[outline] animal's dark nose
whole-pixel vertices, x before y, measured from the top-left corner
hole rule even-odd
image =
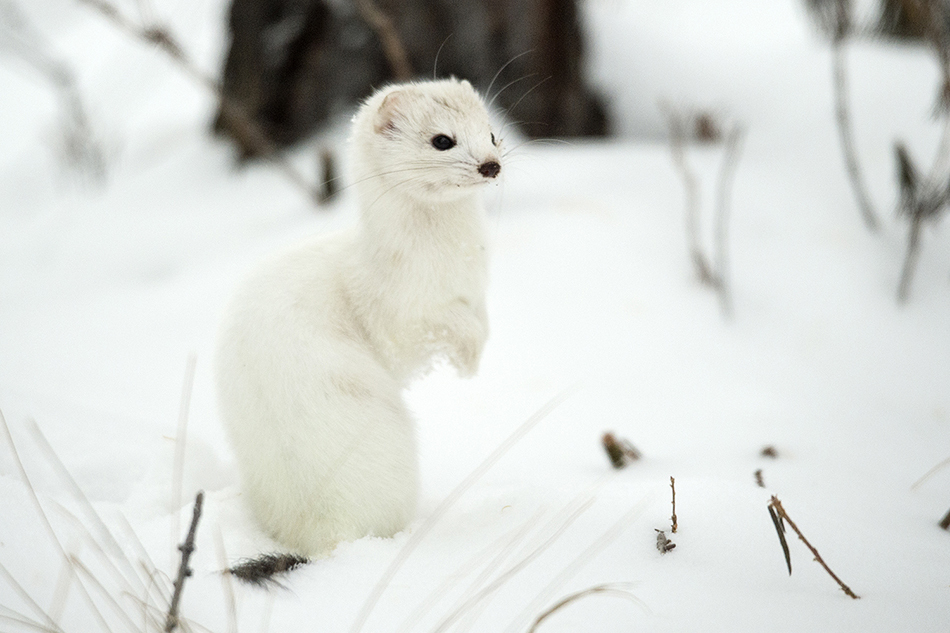
[[[479,165],[478,172],[486,178],[495,178],[499,174],[501,167],[499,163],[494,161],[489,161]]]

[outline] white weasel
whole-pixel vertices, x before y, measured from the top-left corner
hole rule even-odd
[[[413,516],[418,489],[414,425],[400,394],[410,379],[429,369],[435,356],[446,356],[463,377],[475,374],[488,333],[485,300],[487,273],[483,210],[477,190],[500,172],[500,152],[483,102],[468,81],[449,80],[392,85],[371,95],[354,117],[351,139],[360,218],[354,229],[313,241],[272,261],[246,281],[227,311],[221,331],[216,362],[219,408],[237,458],[246,501],[267,532],[283,545],[306,556],[326,556],[338,542],[368,535],[390,536],[404,528]]]

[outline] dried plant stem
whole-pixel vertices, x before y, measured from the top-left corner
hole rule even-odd
[[[832,49],[836,121],[838,125],[839,138],[844,156],[845,164],[855,198],[865,224],[869,230],[876,233],[879,229],[879,223],[876,212],[869,196],[857,155],[853,135],[853,127],[848,100],[847,72],[844,45],[844,35],[838,35],[833,38]]]
[[[920,236],[922,225],[922,217],[915,215],[911,218],[908,236],[908,241],[901,273],[897,294],[897,301],[902,304],[908,301],[910,294],[910,289],[920,250]]]
[[[4,433],[12,452],[19,472],[36,509],[48,534],[62,557],[66,561],[71,562],[71,558],[60,541],[42,505],[22,462],[11,432],[1,410],[0,413],[0,424],[3,428]],[[102,629],[107,632],[111,630],[92,597],[84,582],[77,575],[77,583],[82,593],[83,597]]]
[[[197,527],[201,514],[203,502],[203,491],[199,491],[196,496],[192,519],[188,534],[184,542],[179,548],[181,552],[181,559],[178,574],[174,584],[174,591],[164,627],[165,633],[171,633],[179,624],[179,607],[185,580],[193,572],[188,566],[191,555],[195,549],[194,541]]]
[[[779,499],[773,495],[769,504],[770,512],[774,512],[773,521],[777,517],[779,523],[786,521],[799,538],[813,554],[814,558],[837,583],[844,593],[853,599],[860,599],[846,584],[845,585],[824,561],[816,549],[810,543],[785,511]],[[789,571],[791,574],[791,568],[789,562]]]
[[[946,530],[950,530],[950,509],[942,519],[939,524],[942,529]]]
[[[602,584],[569,595],[555,604],[536,618],[528,633],[535,633],[540,624],[551,615],[568,605],[576,601],[593,594],[607,594],[621,597],[634,602],[642,606],[644,605],[635,595],[628,591],[620,588],[623,585],[611,584]]]
[[[414,74],[408,55],[391,18],[384,12],[371,0],[356,0],[356,8],[362,18],[376,33],[383,48],[384,53],[395,78],[400,81],[411,80]]]
[[[737,124],[728,134],[719,173],[715,219],[715,274],[722,312],[728,318],[732,313],[731,285],[729,271],[728,231],[731,190],[737,168],[744,130]]]
[[[700,239],[700,206],[698,178],[690,166],[686,158],[685,148],[686,136],[685,123],[680,115],[667,107],[667,115],[670,131],[671,151],[674,165],[682,177],[686,194],[685,213],[686,230],[689,250],[696,274],[701,283],[716,286],[716,277],[711,265],[703,252]]]
[[[276,165],[290,181],[302,190],[314,201],[319,201],[319,190],[307,181],[286,158],[281,155],[277,147],[242,105],[225,94],[219,82],[200,70],[188,56],[166,28],[159,26],[139,26],[128,19],[113,5],[105,0],[76,0],[97,11],[119,29],[148,44],[156,46],[172,59],[186,75],[210,91],[218,102],[224,119],[231,125],[234,132],[240,139],[242,144]]]
[[[671,532],[676,534],[678,525],[677,520],[676,510],[675,487],[675,479],[671,475],[670,479],[670,483],[672,496],[672,501]]]

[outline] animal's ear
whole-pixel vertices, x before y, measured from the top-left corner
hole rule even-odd
[[[408,97],[405,90],[396,90],[386,95],[379,107],[375,116],[374,127],[376,133],[391,134],[397,130],[396,121],[400,116],[400,113],[407,107]]]

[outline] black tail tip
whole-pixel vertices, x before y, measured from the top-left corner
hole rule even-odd
[[[261,554],[262,555],[252,559],[242,559],[227,571],[231,574],[242,581],[255,586],[264,587],[272,585],[280,585],[276,577],[310,562],[307,558],[296,554],[282,553]]]

